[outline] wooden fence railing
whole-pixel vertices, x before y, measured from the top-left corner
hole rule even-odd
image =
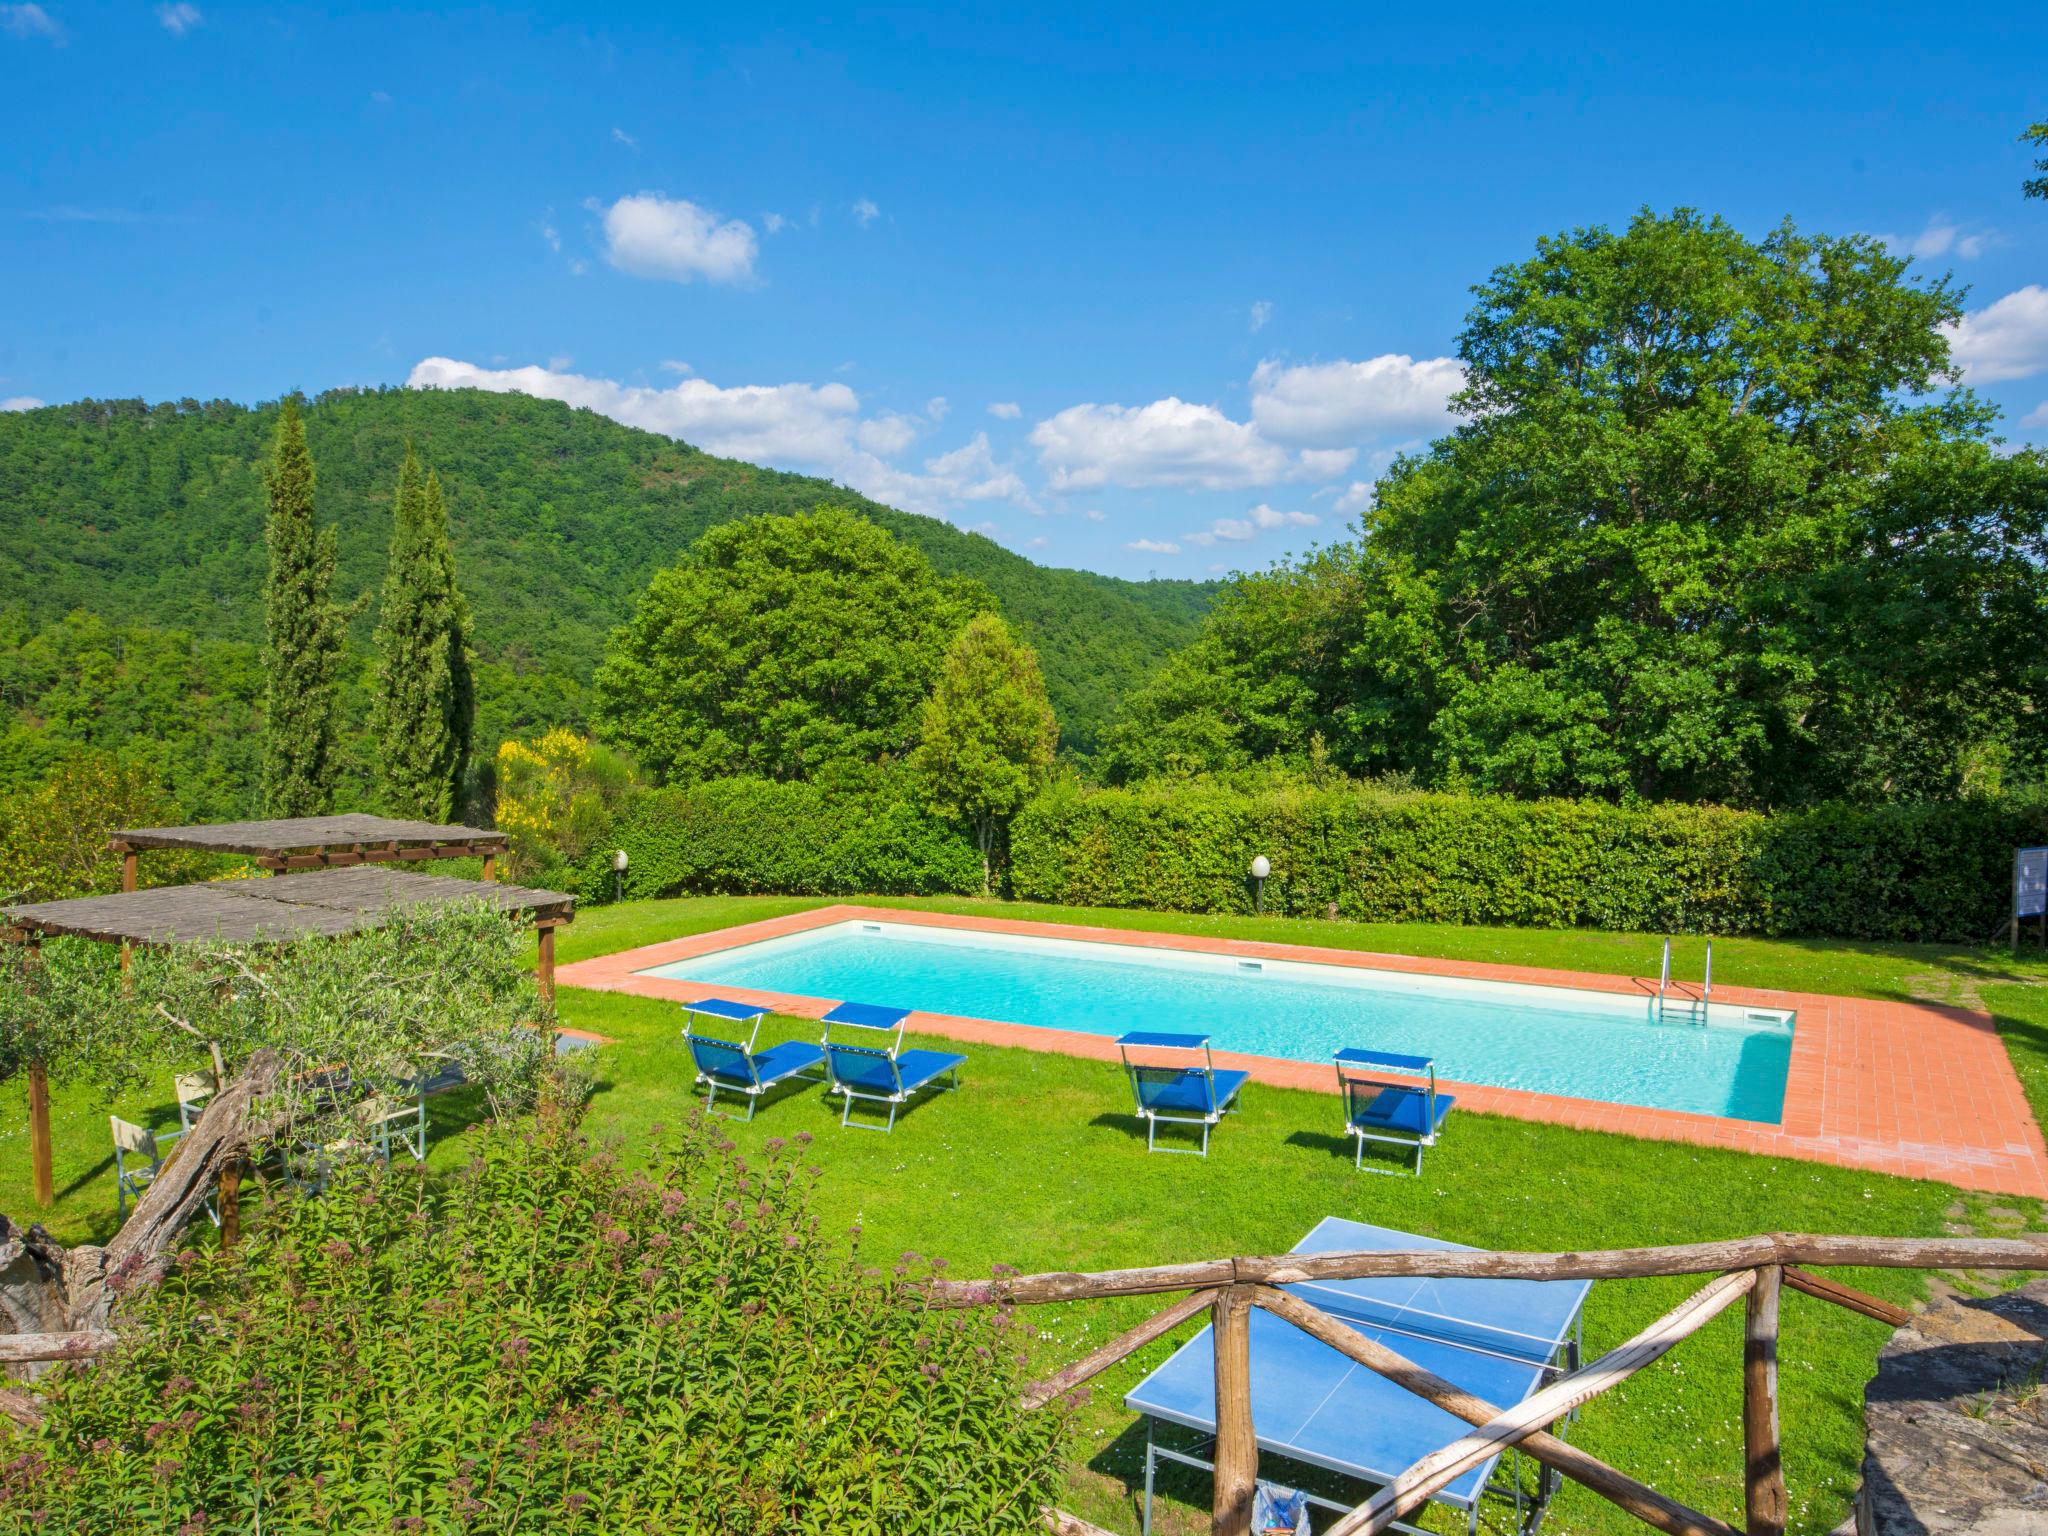
[[[1777,1395],[1780,1299],[1787,1288],[1899,1327],[1910,1315],[1889,1303],[1812,1272],[1807,1266],[2048,1270],[2048,1239],[1911,1239],[1780,1234],[1682,1246],[1566,1253],[1431,1251],[1287,1254],[1085,1274],[1053,1273],[930,1284],[929,1300],[941,1308],[1044,1303],[1184,1291],[1189,1295],[1025,1391],[1027,1409],[1051,1403],[1206,1310],[1213,1324],[1217,1415],[1212,1530],[1215,1536],[1244,1536],[1250,1529],[1258,1450],[1250,1396],[1249,1308],[1262,1308],[1475,1428],[1473,1432],[1410,1466],[1332,1526],[1325,1536],[1357,1536],[1384,1531],[1473,1467],[1512,1446],[1606,1498],[1646,1525],[1674,1536],[1744,1536],[1728,1523],[1673,1500],[1549,1432],[1568,1412],[1645,1368],[1738,1301],[1744,1303],[1745,1536],[1780,1536],[1787,1520],[1787,1493],[1781,1466]],[[1650,1278],[1699,1274],[1715,1278],[1629,1340],[1510,1407],[1484,1402],[1279,1286],[1304,1282],[1394,1276],[1547,1279]],[[1048,1518],[1055,1529],[1084,1530],[1069,1517]]]

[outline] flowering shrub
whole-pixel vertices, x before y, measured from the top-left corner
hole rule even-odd
[[[531,743],[507,739],[497,750],[497,828],[507,834],[510,846],[509,875],[520,880],[561,879],[591,849],[634,784],[632,767],[622,756],[566,728],[555,727]]]
[[[800,1149],[769,1141],[764,1163],[749,1162],[702,1116],[659,1142],[645,1171],[588,1148],[561,1113],[528,1130],[490,1129],[472,1163],[440,1186],[409,1168],[350,1174],[325,1196],[268,1207],[235,1254],[190,1254],[155,1292],[134,1302],[119,1351],[96,1366],[62,1369],[40,1387],[46,1419],[0,1452],[0,1531],[312,1533],[1026,1532],[1057,1491],[1064,1421],[1058,1410],[1023,1412],[1020,1333],[999,1313],[926,1311],[915,1284],[934,1267],[909,1255],[885,1273],[866,1268],[818,1229]]]

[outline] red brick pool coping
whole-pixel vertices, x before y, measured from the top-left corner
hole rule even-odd
[[[1716,1002],[1797,1011],[1782,1123],[1777,1126],[1473,1084],[1446,1084],[1468,1109],[1522,1119],[1940,1180],[1973,1189],[2048,1199],[2048,1150],[1989,1015],[1961,1008],[1721,986]],[[1654,992],[1654,983],[1639,978],[1146,931],[835,904],[577,962],[558,970],[558,984],[689,1003],[715,993],[815,1018],[836,1001],[651,977],[640,972],[717,950],[857,919],[1010,935],[1089,940],[1141,947],[1634,994]],[[1115,1061],[1114,1041],[1105,1036],[920,1012],[909,1020],[918,1032],[965,1041]],[[1220,1052],[1216,1060],[1274,1085],[1334,1093],[1334,1077],[1327,1065]]]

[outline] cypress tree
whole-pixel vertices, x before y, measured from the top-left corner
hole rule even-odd
[[[457,813],[470,749],[474,710],[469,614],[456,584],[444,501],[437,477],[423,473],[417,455],[408,447],[394,498],[393,531],[376,636],[378,663],[371,721],[383,808],[389,813],[446,822]]]
[[[335,531],[316,531],[313,515],[315,472],[296,396],[284,399],[266,475],[269,503],[265,535],[270,560],[266,594],[264,801],[266,814],[276,817],[320,815],[331,809],[336,745],[336,684],[344,646],[347,615],[330,600],[336,561]]]

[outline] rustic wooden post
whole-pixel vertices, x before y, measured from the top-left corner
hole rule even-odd
[[[486,882],[496,881],[496,854],[494,850],[485,853],[482,869],[482,879]]]
[[[116,851],[120,852],[122,859],[122,889],[124,893],[131,893],[138,889],[139,875],[139,854],[135,849],[124,843],[116,842],[110,845]],[[132,965],[132,944],[123,940],[120,951],[120,966],[123,977],[129,976]]]
[[[538,927],[537,936],[538,958],[536,977],[542,998],[552,1004],[555,994],[555,924],[550,921],[543,921]]]
[[[219,1171],[217,1187],[217,1201],[220,1220],[220,1241],[223,1251],[231,1249],[239,1242],[240,1230],[239,1196],[241,1185],[242,1160],[237,1157],[226,1161]]]
[[[1257,1447],[1251,1411],[1249,1341],[1250,1291],[1245,1287],[1229,1286],[1218,1292],[1213,1307],[1213,1344],[1217,1434],[1215,1454],[1212,1536],[1250,1536],[1257,1471]]]
[[[28,1087],[31,1152],[34,1197],[39,1207],[48,1208],[54,1203],[54,1186],[48,1085],[45,1064],[35,1059],[28,1066]]]
[[[1789,1503],[1783,1476],[1779,1430],[1777,1369],[1782,1266],[1770,1265],[1756,1269],[1756,1282],[1746,1298],[1744,1354],[1745,1391],[1743,1417],[1746,1462],[1745,1508],[1747,1536],[1784,1536]]]
[[[54,1186],[47,1072],[43,1062],[32,1054],[27,1069],[33,1195],[39,1207],[47,1209],[54,1203]],[[23,940],[27,945],[31,965],[40,963],[40,935],[30,932]]]

